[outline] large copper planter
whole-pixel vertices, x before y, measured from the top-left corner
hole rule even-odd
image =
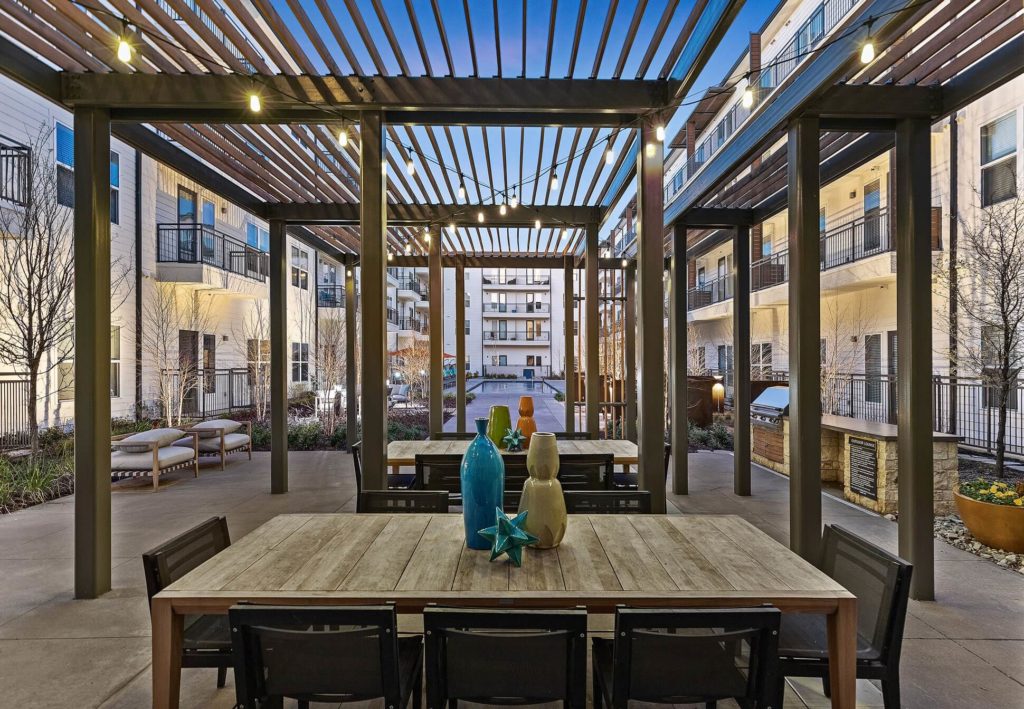
[[[958,511],[966,527],[977,540],[991,547],[1010,552],[1024,553],[1024,508],[1008,505],[1000,505],[976,500],[963,496],[958,492],[954,494]]]

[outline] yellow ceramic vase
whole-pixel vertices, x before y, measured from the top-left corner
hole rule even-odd
[[[533,434],[532,443],[527,455],[527,467],[530,477],[525,481],[518,512],[528,511],[524,527],[526,531],[538,537],[539,541],[535,546],[539,548],[551,548],[557,546],[564,536],[567,523],[567,514],[564,497],[561,485],[557,478],[559,467],[558,451],[554,433],[537,432]]]
[[[534,417],[534,407],[533,396],[525,395],[520,397],[518,410],[520,415],[516,427],[520,430],[524,437],[523,444],[523,449],[529,449],[532,436],[537,430],[536,423]]]

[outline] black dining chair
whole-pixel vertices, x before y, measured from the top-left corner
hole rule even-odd
[[[359,495],[357,506],[357,513],[447,513],[449,508],[449,498],[447,493],[443,491],[423,490],[387,490],[385,491],[362,491]]]
[[[416,479],[415,474],[401,473],[396,474],[386,471],[385,475],[388,487],[388,489],[397,490],[413,489]],[[357,441],[350,446],[353,457],[354,472],[357,486],[357,495],[362,492],[363,487],[362,474],[362,445],[361,441]]]
[[[476,434],[475,432],[463,431],[465,432],[434,432],[430,434],[430,440],[466,441],[475,439]]]
[[[633,490],[638,489],[638,473],[635,468],[629,472],[618,471],[614,473],[614,487],[618,489]],[[671,443],[666,443],[664,449],[664,473],[666,482],[669,474],[671,457]]]
[[[593,436],[587,431],[578,431],[568,432],[561,431],[553,433],[557,440],[593,440]]]
[[[452,707],[460,700],[486,704],[536,704],[560,701],[566,706],[582,709],[586,704],[587,615],[585,609],[555,610],[514,610],[452,609],[427,607],[423,615],[426,644],[426,678],[428,707]]]
[[[571,514],[651,514],[651,495],[649,491],[593,490],[571,490],[565,492],[564,496],[567,512]]]
[[[900,707],[899,667],[912,568],[908,562],[853,533],[836,525],[826,525],[823,536],[820,569],[857,597],[858,631],[856,659],[856,675],[858,679],[880,680],[885,708]],[[826,695],[830,695],[827,630],[825,617],[819,614],[787,614],[782,621],[779,644],[780,666],[776,698],[781,700],[784,690],[784,678],[788,676],[817,677],[822,679]]]
[[[710,709],[720,700],[733,699],[741,706],[770,709],[774,691],[780,611],[770,607],[757,608],[664,610],[621,608],[616,610],[614,639],[594,638],[592,649],[593,701],[595,709],[607,705],[616,709],[625,709],[630,701],[661,703],[704,703]]]
[[[148,598],[151,603],[154,596],[175,581],[231,545],[225,516],[218,516],[206,521],[143,554],[143,560]],[[226,615],[187,615],[184,621],[181,666],[185,668],[217,668],[217,687],[225,686],[227,669],[233,666],[231,639]]]
[[[415,488],[424,490],[443,491],[449,495],[449,504],[461,505],[462,499],[460,474],[462,458],[462,454],[417,454],[415,458]]]
[[[421,705],[423,644],[421,635],[399,637],[394,605],[338,607],[259,606],[243,604],[230,607],[228,617],[234,646],[237,706],[246,709],[280,707],[283,699],[295,699],[301,709],[307,709],[310,702],[345,703],[383,698],[385,706],[397,708],[410,704],[416,709]]]
[[[613,478],[613,472],[614,458],[613,454],[559,454],[559,467],[558,478],[564,490],[589,490],[610,489]]]

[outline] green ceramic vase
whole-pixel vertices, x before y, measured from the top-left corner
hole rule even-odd
[[[505,450],[507,446],[503,439],[507,432],[511,427],[511,419],[509,407],[502,405],[495,405],[490,408],[487,429],[487,436],[500,450]]]

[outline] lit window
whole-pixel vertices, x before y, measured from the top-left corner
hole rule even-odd
[[[292,365],[291,378],[292,382],[309,382],[309,347],[308,343],[297,343],[293,342],[291,345],[292,353]]]
[[[292,286],[305,290],[308,289],[309,253],[301,248],[293,246],[291,249],[291,278]]]
[[[989,206],[1016,196],[1016,162],[1016,139],[1015,112],[1008,115],[981,128],[981,178],[982,206]]]

